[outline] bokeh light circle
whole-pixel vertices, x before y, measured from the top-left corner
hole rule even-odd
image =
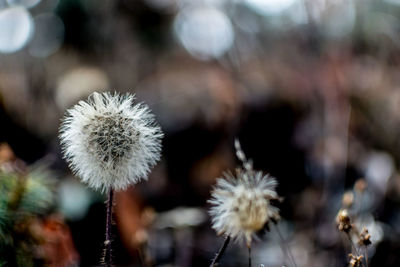
[[[175,19],[174,26],[175,31],[181,43],[191,54],[200,59],[206,60],[219,57],[229,50],[233,43],[234,35],[232,25],[228,17],[218,9],[210,7],[197,7],[193,8],[187,8],[182,10]]]
[[[39,15],[34,18],[35,28],[35,33],[29,45],[29,52],[32,56],[39,57],[46,57],[54,53],[59,49],[63,42],[64,38],[64,25],[62,21],[59,17],[52,13],[45,13]]]
[[[21,7],[11,7],[4,9],[0,10],[0,53],[12,53],[17,51],[23,48],[27,44],[31,37],[34,30],[34,24],[31,16],[25,8]]]

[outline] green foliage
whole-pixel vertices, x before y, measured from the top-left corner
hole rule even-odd
[[[32,221],[39,216],[44,214],[51,206],[54,196],[52,184],[48,174],[42,170],[35,170],[25,174],[0,171],[0,266],[35,266],[34,261],[34,253],[35,245],[39,241],[32,234],[30,227]]]

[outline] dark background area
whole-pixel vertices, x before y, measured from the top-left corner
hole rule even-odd
[[[56,214],[66,228],[72,241],[67,253],[54,250],[54,254],[65,256],[67,266],[97,266],[100,261],[104,236],[104,196],[87,188],[72,175],[62,157],[57,135],[60,120],[67,109],[96,90],[134,93],[138,102],[144,102],[150,106],[164,132],[162,159],[147,181],[116,195],[114,235],[114,261],[117,266],[142,266],[148,257],[157,266],[206,266],[223,241],[211,228],[207,211],[211,188],[225,170],[232,170],[240,163],[235,157],[234,139],[239,138],[246,156],[253,160],[255,168],[275,176],[279,183],[278,192],[285,200],[278,204],[282,218],[278,225],[282,240],[274,227],[253,245],[253,266],[292,266],[281,247],[289,246],[298,266],[347,266],[351,246],[336,226],[335,217],[342,205],[342,194],[350,189],[356,198],[352,211],[358,216],[353,223],[369,228],[373,244],[368,248],[370,266],[400,266],[400,259],[397,252],[400,245],[400,176],[398,168],[400,160],[400,49],[400,1],[260,0],[163,0],[114,1],[74,0],[0,0],[0,142],[9,144],[16,156],[28,165],[43,164],[53,173],[55,199],[45,217]],[[247,266],[247,249],[238,242],[230,246],[220,266]],[[361,195],[352,187],[362,177],[368,187]],[[45,260],[50,266],[58,266],[51,252]]]

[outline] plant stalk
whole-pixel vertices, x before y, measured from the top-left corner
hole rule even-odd
[[[252,263],[251,262],[251,247],[249,244],[248,249],[248,266],[251,267]]]
[[[216,255],[211,264],[210,267],[215,267],[218,262],[221,258],[225,251],[230,241],[230,236],[227,236],[222,246]]]
[[[105,251],[104,260],[105,266],[110,267],[112,266],[111,244],[112,238],[111,240],[112,221],[112,217],[113,197],[113,193],[114,195],[113,189],[110,189],[108,195],[107,205],[106,216],[106,239],[104,243],[105,247]]]

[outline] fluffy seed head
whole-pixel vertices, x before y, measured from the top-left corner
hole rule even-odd
[[[133,95],[127,94],[93,93],[86,102],[82,101],[67,111],[60,128],[60,138],[64,156],[68,162],[71,169],[90,187],[104,191],[110,189],[121,190],[132,184],[136,183],[142,179],[146,179],[150,170],[160,158],[162,131],[155,121],[147,106],[140,104],[133,105]]]
[[[277,181],[273,177],[266,175],[259,171],[249,170],[238,170],[235,176],[230,173],[226,173],[223,178],[217,179],[217,183],[212,193],[210,213],[212,217],[212,227],[220,234],[224,234],[236,239],[245,239],[249,246],[255,233],[263,229],[266,224],[271,220],[279,220],[279,210],[275,207],[271,205],[270,200],[279,198],[276,192]]]

